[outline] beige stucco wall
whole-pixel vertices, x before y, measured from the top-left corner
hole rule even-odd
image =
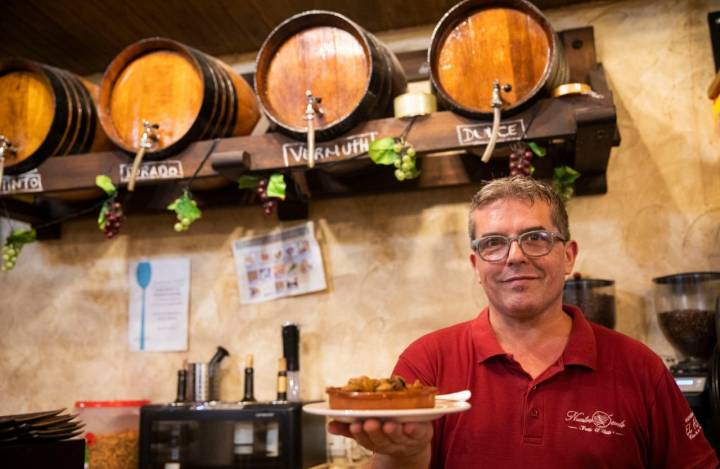
[[[311,211],[327,267],[328,291],[251,306],[239,304],[230,242],[245,235],[264,233],[279,225],[275,218],[266,218],[258,207],[207,210],[202,221],[185,234],[174,234],[171,215],[130,215],[120,237],[106,242],[91,219],[66,223],[61,240],[37,243],[25,249],[15,270],[0,278],[0,413],[69,406],[77,399],[149,398],[161,402],[174,398],[176,370],[184,360],[208,360],[219,343],[233,354],[224,364],[223,398],[230,400],[242,397],[241,363],[245,353],[255,353],[258,397],[273,398],[276,360],[281,353],[280,324],[291,319],[301,324],[303,381],[306,397],[321,398],[323,387],[359,374],[383,375],[389,372],[399,352],[413,339],[428,331],[473,317],[486,301],[471,273],[466,235],[466,205],[476,187],[458,188],[312,202]],[[581,248],[576,269],[588,275],[616,279],[619,331],[646,341],[661,354],[671,353],[648,314],[652,277],[682,271],[720,269],[720,164],[706,89],[714,74],[706,17],[708,11],[720,9],[720,1],[635,1],[591,3],[547,13],[557,30],[593,24],[599,60],[604,63],[617,106],[622,145],[613,151],[608,170],[608,195],[574,198],[570,205],[571,229]],[[186,353],[134,353],[127,350],[128,262],[143,256],[190,256],[192,263],[190,346]]]

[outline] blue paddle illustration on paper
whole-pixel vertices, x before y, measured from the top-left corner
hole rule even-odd
[[[145,297],[146,289],[150,283],[152,274],[151,263],[144,261],[137,264],[136,275],[136,279],[138,284],[142,289],[141,323],[140,324],[140,350],[144,350],[145,340]]]

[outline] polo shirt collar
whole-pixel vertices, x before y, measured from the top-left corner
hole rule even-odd
[[[563,310],[573,318],[571,333],[562,356],[562,362],[566,365],[580,365],[593,369],[597,369],[597,351],[595,335],[591,326],[580,310],[573,306],[563,305]],[[478,363],[482,363],[493,357],[507,355],[499,344],[489,321],[489,310],[486,306],[471,324],[471,335]]]
[[[597,369],[597,345],[595,335],[591,325],[578,308],[570,305],[563,305],[563,310],[573,318],[571,333],[562,356],[563,361],[567,366],[568,364],[585,366],[594,370]]]

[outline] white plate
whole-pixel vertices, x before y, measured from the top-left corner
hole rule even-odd
[[[466,402],[445,401],[437,400],[434,408],[390,410],[348,410],[330,409],[327,402],[321,402],[303,405],[303,411],[312,414],[325,416],[341,422],[350,423],[360,420],[374,418],[384,420],[392,420],[400,422],[418,422],[431,421],[439,418],[445,415],[465,411],[470,408],[470,404]]]

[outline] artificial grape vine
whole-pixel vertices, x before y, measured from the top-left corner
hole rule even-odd
[[[0,270],[4,272],[11,270],[16,266],[18,256],[25,245],[34,242],[36,239],[36,231],[33,229],[29,230],[13,230],[11,234],[6,239],[2,251],[2,266],[0,266]]]
[[[258,180],[258,184],[256,188],[256,193],[260,199],[263,211],[265,215],[270,216],[273,212],[277,204],[277,201],[270,198],[267,193],[268,178],[262,178]]]
[[[253,175],[245,175],[239,178],[238,183],[240,189],[254,189],[256,194],[260,200],[263,211],[265,215],[270,216],[277,207],[279,200],[284,200],[286,196],[286,184],[284,180],[284,176],[280,173],[275,173],[268,177],[261,177]]]
[[[191,224],[202,216],[202,212],[198,207],[196,201],[192,199],[192,197],[188,189],[185,189],[182,195],[167,207],[167,209],[175,212],[177,221],[174,225],[174,230],[177,232],[181,232],[189,230]]]
[[[111,239],[118,235],[123,222],[124,214],[122,205],[117,199],[118,192],[116,188],[109,177],[105,175],[98,175],[96,178],[96,185],[102,189],[106,193],[108,197],[101,207],[97,222],[99,228],[107,239]]]
[[[530,176],[534,173],[534,168],[532,165],[533,151],[520,144],[516,144],[511,147],[512,151],[509,156],[509,168],[510,176],[516,176],[520,175],[525,176]]]
[[[398,181],[402,181],[417,178],[421,172],[417,167],[416,162],[416,151],[412,145],[403,138],[386,137],[381,139],[373,140],[370,144],[368,153],[373,162],[382,165],[394,165],[395,169],[394,174]]]
[[[118,235],[123,221],[123,213],[122,206],[114,196],[107,200],[101,209],[100,216],[98,222],[99,226],[103,231],[104,235],[107,239],[111,239]]]
[[[575,181],[582,175],[576,170],[569,166],[560,166],[554,168],[553,179],[552,184],[555,189],[563,198],[567,203],[574,194],[574,187]]]

